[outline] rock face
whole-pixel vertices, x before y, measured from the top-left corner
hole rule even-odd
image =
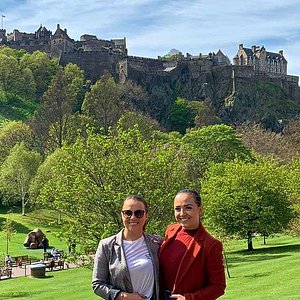
[[[23,245],[31,249],[34,249],[46,247],[46,249],[49,245],[49,242],[42,230],[38,228],[35,228],[33,231],[29,232],[25,240]],[[46,243],[46,245],[42,244],[45,243]]]

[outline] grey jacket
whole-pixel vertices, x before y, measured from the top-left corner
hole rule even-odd
[[[104,239],[100,241],[95,257],[93,274],[92,285],[95,294],[107,300],[111,300],[115,299],[120,291],[123,291],[131,293],[133,292],[133,287],[131,281],[130,276],[125,257],[124,250],[122,244],[122,230],[118,234]],[[163,239],[160,236],[144,233],[145,241],[152,259],[154,274],[154,279],[155,283],[154,290],[154,295],[153,299],[159,300],[159,272],[158,251]]]

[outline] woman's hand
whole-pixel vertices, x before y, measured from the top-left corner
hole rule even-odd
[[[172,299],[183,300],[187,299],[185,297],[179,294],[173,294],[169,297]]]
[[[146,297],[142,295],[141,295],[138,293],[134,293],[120,292],[117,297],[116,300],[142,300],[146,299]]]

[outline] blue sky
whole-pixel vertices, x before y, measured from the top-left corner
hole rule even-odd
[[[211,52],[216,52],[220,49],[228,56],[231,61],[241,43],[250,49],[252,45],[263,46],[269,51],[276,52],[283,50],[288,63],[288,73],[300,76],[300,0],[281,1],[277,0],[254,0],[250,1],[224,0],[207,1],[199,0],[94,0],[90,1],[78,0],[0,0],[0,14],[7,16],[3,20],[5,29],[9,33],[16,29],[25,32],[35,32],[41,24],[54,33],[57,24],[68,31],[69,36],[77,41],[82,34],[95,34],[99,39],[127,38],[127,46],[129,55],[152,57],[162,56],[167,53],[173,48],[180,50],[184,54],[188,52],[193,55],[204,54]]]

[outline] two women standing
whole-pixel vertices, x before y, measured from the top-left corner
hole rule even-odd
[[[92,285],[95,293],[105,299],[127,300],[146,299],[211,300],[216,299],[224,293],[226,285],[221,242],[212,237],[204,228],[199,218],[202,212],[202,205],[200,196],[195,190],[181,190],[174,199],[174,213],[177,224],[172,224],[167,228],[164,241],[158,236],[145,233],[144,228],[147,219],[148,209],[147,204],[144,199],[138,196],[130,196],[124,201],[121,213],[124,227],[118,234],[100,241],[95,259]]]

